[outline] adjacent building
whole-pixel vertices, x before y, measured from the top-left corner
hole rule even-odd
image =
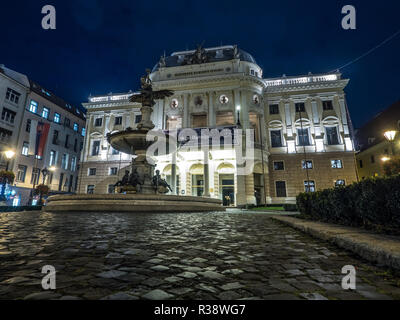
[[[205,128],[232,133],[236,129],[251,130],[255,150],[250,154],[247,142],[243,144],[244,158],[251,168],[245,175],[239,173],[243,164],[235,147],[213,148],[206,153],[190,149],[181,149],[175,154],[156,158],[156,168],[171,185],[174,193],[182,195],[208,196],[222,199],[225,205],[243,206],[264,203],[293,203],[297,194],[306,191],[315,191],[357,181],[351,123],[344,90],[349,80],[341,78],[341,73],[313,74],[293,77],[265,78],[262,70],[251,54],[235,46],[222,46],[213,48],[199,48],[195,50],[175,52],[168,56],[163,56],[153,69],[150,76],[155,90],[162,89],[174,90],[174,96],[157,101],[151,119],[159,130],[170,131],[192,128],[197,131]],[[131,160],[130,156],[112,149],[106,139],[107,133],[135,126],[140,120],[140,105],[128,101],[133,92],[92,97],[83,105],[87,110],[87,132],[82,161],[82,178],[79,191],[83,193],[107,193],[114,192],[113,184],[121,178]]]
[[[15,85],[11,86],[10,82],[0,85],[0,98],[2,111],[5,115],[0,124],[3,129],[12,132],[7,144],[3,146],[3,151],[10,150],[15,151],[15,156],[9,161],[9,170],[13,171],[15,175],[14,186],[8,186],[9,202],[15,205],[26,205],[36,201],[31,194],[32,189],[39,184],[43,183],[49,186],[52,192],[66,192],[71,193],[77,191],[78,181],[78,169],[85,131],[85,110],[71,105],[46,88],[22,75],[3,66],[4,74],[15,80]],[[10,103],[11,96],[14,95],[14,100]],[[5,164],[6,159],[3,159],[3,169]],[[16,103],[15,99],[16,95],[19,95]],[[12,111],[11,116],[7,116]]]
[[[400,155],[400,136],[398,133],[400,129],[400,101],[397,101],[374,117],[363,126],[356,130],[355,137],[358,152],[356,156],[357,160],[357,168],[360,179],[371,177],[379,177],[384,175],[383,170],[383,163],[395,155]],[[391,131],[394,133],[394,140],[390,141],[384,134]]]

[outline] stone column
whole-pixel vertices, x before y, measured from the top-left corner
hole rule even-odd
[[[203,196],[206,197],[210,197],[210,193],[209,191],[210,187],[209,180],[209,154],[208,149],[203,151],[204,153],[204,192]]]
[[[173,152],[172,155],[171,172],[171,184],[172,194],[176,194],[176,152]]]
[[[183,128],[187,128],[190,127],[189,114],[188,97],[187,93],[186,95],[185,93],[183,96],[183,125],[182,123]]]
[[[208,95],[209,99],[208,104],[208,123],[209,127],[214,127],[216,124],[216,118],[214,106],[213,100],[214,102],[213,96],[214,98],[214,92],[210,92]]]
[[[245,176],[245,180],[246,198],[246,203],[248,204],[252,204],[256,205],[256,199],[254,193],[254,177],[253,173],[250,174]]]
[[[347,112],[345,103],[345,99],[344,96],[340,96],[339,99],[339,104],[340,108],[341,116],[344,132],[345,135],[348,135],[349,133],[349,131],[347,119]]]

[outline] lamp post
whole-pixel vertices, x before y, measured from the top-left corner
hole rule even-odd
[[[392,149],[392,154],[394,157],[395,153],[395,149],[394,142],[396,135],[397,131],[393,130],[389,130],[385,132],[384,131],[384,135],[387,140],[391,143]]]
[[[49,170],[45,167],[43,170],[42,168],[43,182],[42,184],[44,185],[46,180],[47,175],[49,174]]]
[[[241,108],[239,104],[236,108],[237,112],[237,126],[241,126],[240,119],[240,110]]]
[[[4,152],[5,155],[7,160],[6,167],[6,171],[8,171],[9,167],[9,163],[11,159],[15,156],[15,152],[12,150],[8,150]]]
[[[1,188],[0,201],[6,202],[5,191],[5,190],[7,183],[11,183],[13,182],[9,180],[11,179],[13,180],[7,173],[7,172],[9,168],[9,164],[10,160],[14,157],[15,153],[14,151],[10,150],[6,150],[4,153],[7,160],[6,167],[6,172],[3,173],[2,180]]]

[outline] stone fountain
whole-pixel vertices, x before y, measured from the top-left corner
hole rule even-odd
[[[151,114],[156,100],[171,96],[173,92],[169,90],[154,91],[150,77],[150,70],[146,70],[148,75],[142,77],[140,94],[134,94],[129,100],[141,103],[142,118],[136,129],[129,128],[107,135],[107,139],[113,148],[121,152],[133,155],[130,170],[126,170],[123,178],[115,184],[117,194],[94,194],[58,195],[49,197],[46,205],[42,210],[48,212],[188,212],[225,211],[221,200],[204,197],[170,195],[166,194],[172,188],[160,177],[158,169],[154,175],[154,165],[148,161],[147,149],[156,142],[165,144],[165,150],[169,149],[169,136],[164,134],[156,135],[151,134],[155,126],[151,120]]]

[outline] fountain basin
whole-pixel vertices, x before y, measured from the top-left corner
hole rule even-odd
[[[49,212],[126,212],[138,213],[140,212],[157,213],[182,212],[198,212],[225,211],[221,200],[217,199],[203,197],[189,196],[166,195],[160,194],[81,194],[79,195],[60,195],[50,196],[47,200],[47,204],[42,209],[42,211]]]

